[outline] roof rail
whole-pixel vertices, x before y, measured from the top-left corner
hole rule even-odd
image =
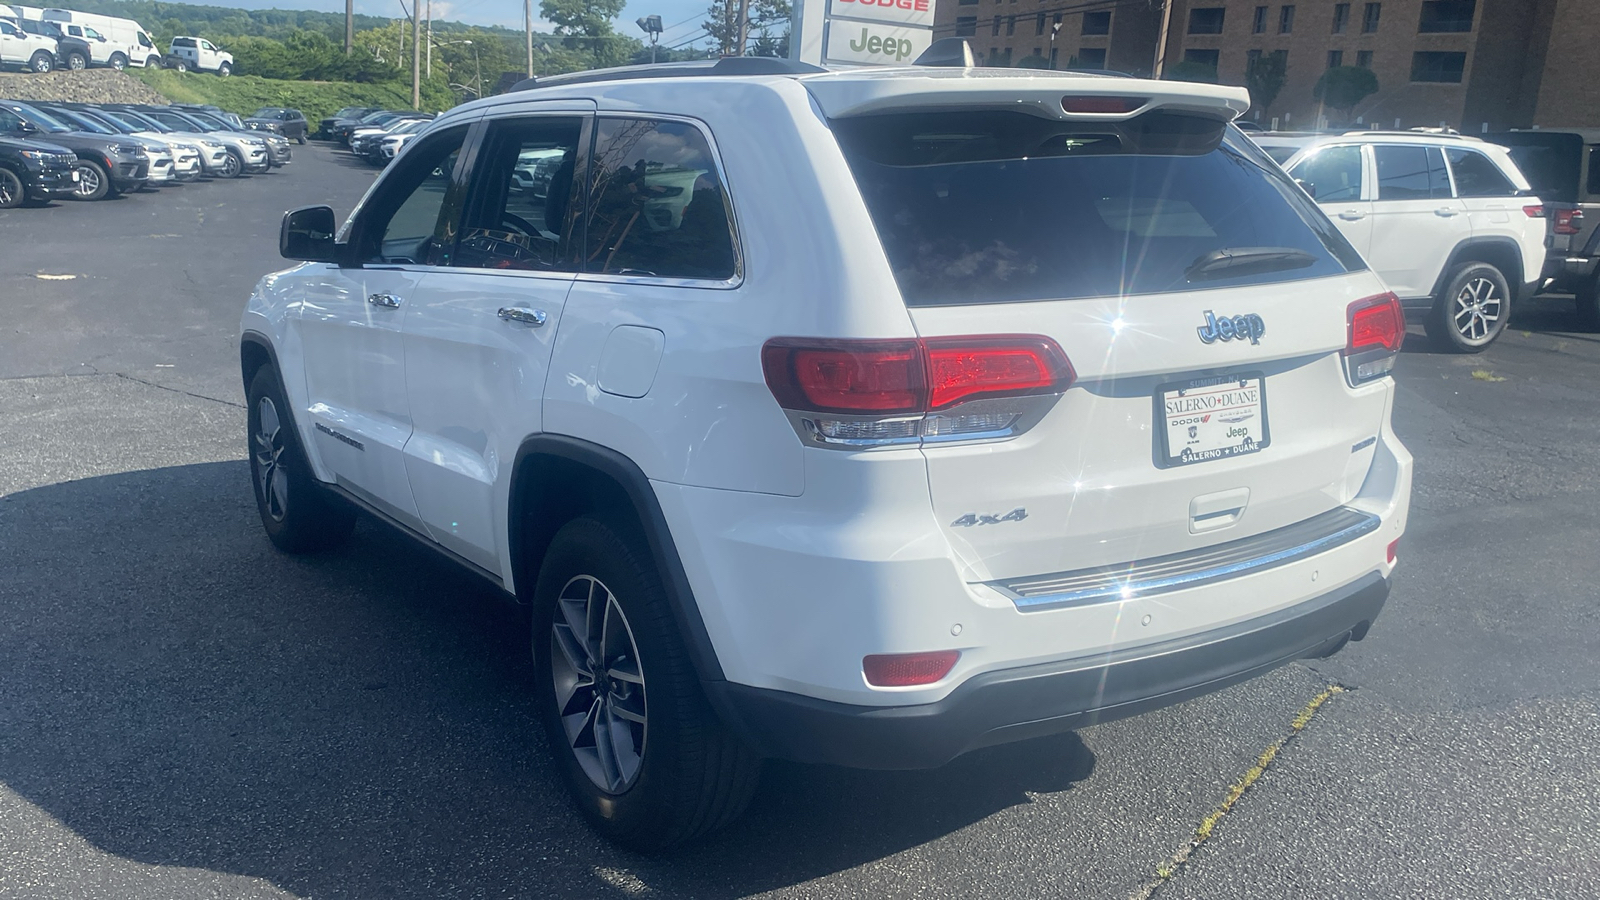
[[[712,61],[692,61],[618,67],[531,78],[519,82],[512,88],[513,92],[560,86],[611,81],[643,79],[711,76],[724,77],[768,75],[790,75],[794,76],[827,72],[822,67],[786,59],[766,57],[725,57]]]
[[[1342,136],[1384,135],[1452,139],[1467,141],[1482,141],[1476,135],[1464,135],[1454,131],[1439,131],[1438,129],[1420,128],[1411,129],[1358,129],[1342,132]]]

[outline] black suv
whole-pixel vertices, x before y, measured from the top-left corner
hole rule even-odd
[[[1548,224],[1544,273],[1546,290],[1575,294],[1580,319],[1589,329],[1600,328],[1600,129],[1542,129],[1485,134],[1487,140],[1506,146],[1545,207]]]
[[[295,140],[302,145],[306,143],[308,137],[309,125],[302,112],[296,109],[278,108],[262,108],[243,120],[247,128],[273,131],[289,139]]]
[[[79,177],[75,194],[79,199],[96,200],[139,189],[149,177],[149,156],[139,141],[120,135],[104,135],[78,131],[29,105],[4,99],[0,104],[0,135],[44,141],[70,149],[76,154]]]
[[[0,210],[31,203],[42,203],[58,197],[69,197],[74,193],[77,177],[77,155],[67,148],[46,143],[9,137],[0,137]],[[8,111],[0,109],[0,130],[4,128]]]
[[[335,128],[344,121],[355,121],[370,113],[380,111],[380,107],[344,107],[331,116],[321,119],[317,133],[320,139],[333,141]]]

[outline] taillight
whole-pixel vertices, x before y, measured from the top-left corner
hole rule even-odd
[[[1347,345],[1343,353],[1350,382],[1354,385],[1385,376],[1391,371],[1404,339],[1406,326],[1402,307],[1397,297],[1391,292],[1354,302],[1347,309],[1348,331]]]
[[[1584,214],[1581,209],[1575,208],[1571,209],[1559,209],[1555,210],[1553,233],[1559,235],[1575,235],[1580,233],[1583,224]]]
[[[766,383],[805,441],[820,445],[851,448],[912,444],[924,441],[995,439],[1014,436],[1032,425],[1071,384],[1075,376],[1069,361],[1055,340],[1041,336],[1003,335],[896,340],[839,340],[779,338],[768,341],[761,352]]]
[[[1543,218],[1545,214],[1544,206],[1540,205],[1527,205],[1523,207],[1524,214],[1530,218]]]
[[[917,686],[935,683],[947,675],[959,658],[961,652],[954,650],[918,653],[869,655],[863,658],[863,673],[868,683],[874,686],[885,687]]]

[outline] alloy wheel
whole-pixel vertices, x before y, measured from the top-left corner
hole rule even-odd
[[[559,594],[551,632],[551,664],[557,709],[570,747],[583,771],[597,787],[610,794],[621,794],[634,785],[641,771],[647,736],[645,683],[632,630],[614,595],[596,577],[580,575],[570,580]]]
[[[87,66],[87,61],[80,55],[75,54],[69,57],[69,68],[73,70],[84,70]]]
[[[41,53],[35,56],[33,62],[33,68],[34,72],[41,74],[50,72],[53,68],[53,63],[48,57]]]
[[[285,443],[281,420],[271,397],[260,397],[257,406],[257,423],[252,439],[252,449],[259,488],[266,513],[274,522],[282,522],[287,513],[289,487],[287,474],[282,465]]]
[[[232,153],[228,153],[223,164],[222,174],[226,177],[231,178],[240,174],[241,168],[238,158]]]
[[[9,172],[0,173],[0,208],[8,208],[19,201],[20,197],[19,189],[21,185],[19,180]]]
[[[82,199],[90,199],[99,193],[102,183],[100,172],[92,165],[80,165],[78,169],[80,177],[75,189],[77,196]]]
[[[1494,332],[1503,313],[1503,300],[1492,280],[1482,277],[1476,277],[1467,282],[1456,295],[1452,319],[1454,326],[1463,338],[1472,343],[1484,341]]]

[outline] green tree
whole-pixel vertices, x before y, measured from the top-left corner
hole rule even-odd
[[[567,49],[580,54],[588,54],[596,68],[624,64],[641,45],[640,41],[615,34],[610,23],[619,15],[625,5],[625,0],[541,0],[540,6],[542,17],[553,24],[555,34],[562,38],[561,42]]]
[[[1330,107],[1344,112],[1346,119],[1356,105],[1379,90],[1379,83],[1374,73],[1366,68],[1354,66],[1336,66],[1328,69],[1319,79],[1314,88],[1314,97]]]
[[[761,56],[786,56],[789,33],[788,23],[791,15],[790,0],[749,0],[747,10],[749,20],[746,29],[746,55]],[[735,55],[739,28],[739,0],[715,0],[706,12],[707,19],[701,25],[716,43],[719,54],[724,56]],[[781,25],[777,38],[772,35],[771,29]],[[777,51],[781,44],[782,52]]]
[[[1252,100],[1253,105],[1260,115],[1266,113],[1279,94],[1286,80],[1287,68],[1285,55],[1273,54],[1256,57],[1248,65],[1246,75],[1246,85]]]
[[[1186,60],[1177,63],[1167,68],[1162,77],[1167,80],[1207,83],[1218,83],[1218,73],[1216,68],[1208,64],[1192,60]]]

